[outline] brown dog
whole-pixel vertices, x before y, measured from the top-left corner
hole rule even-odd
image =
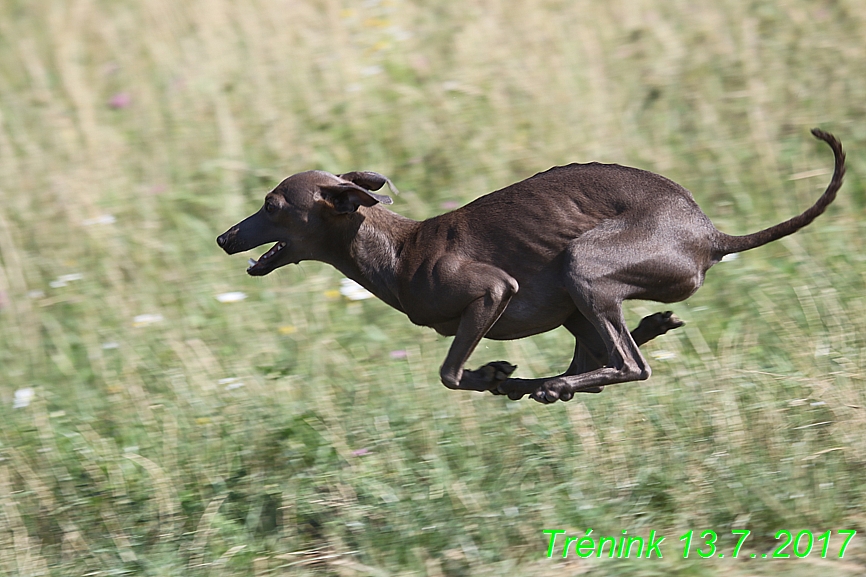
[[[816,204],[797,217],[754,234],[736,237],[719,232],[700,210],[688,190],[661,176],[634,168],[594,163],[557,167],[480,198],[457,210],[418,223],[383,208],[391,199],[373,192],[391,181],[375,172],[352,172],[337,176],[317,170],[289,176],[266,196],[263,207],[216,239],[229,255],[271,242],[277,243],[246,270],[257,277],[289,264],[311,259],[329,263],[419,325],[432,327],[441,335],[455,336],[439,375],[447,388],[495,392],[516,400],[527,394],[542,402],[571,399],[575,392],[599,392],[605,385],[647,379],[652,371],[637,347],[645,342],[683,324],[669,312],[647,316],[631,334],[626,326],[620,304],[628,298],[670,303],[685,300],[702,285],[706,271],[728,254],[755,248],[794,232],[810,223],[834,200],[845,172],[845,155],[837,138],[816,128],[812,134],[830,145],[836,160],[831,182]],[[476,370],[464,370],[465,363],[482,337],[509,341],[547,331],[563,325],[576,337],[574,360],[563,375],[536,379],[510,378],[515,367],[504,361],[490,363]]]

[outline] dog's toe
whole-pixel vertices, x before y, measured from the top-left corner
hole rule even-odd
[[[557,389],[550,387],[541,387],[531,394],[532,399],[543,404],[550,404],[555,402],[560,399],[560,393]]]
[[[492,367],[495,371],[494,378],[497,380],[507,380],[510,376],[517,368],[517,366],[511,364],[506,361],[494,361],[485,366]]]
[[[516,370],[517,366],[504,361],[493,361],[482,367],[478,370],[483,373],[483,378],[489,383],[488,390],[494,394],[504,394],[507,392],[501,386],[504,382],[508,380],[511,374]]]
[[[515,401],[522,399],[524,395],[524,393],[517,391],[511,391],[507,393],[507,395],[510,400]]]
[[[661,314],[662,316],[660,326],[666,330],[670,330],[684,326],[685,322],[680,319],[671,311],[667,311]]]

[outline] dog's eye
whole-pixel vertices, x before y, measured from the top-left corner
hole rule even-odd
[[[271,213],[276,212],[277,208],[276,204],[269,200],[265,202],[265,210],[267,213]]]

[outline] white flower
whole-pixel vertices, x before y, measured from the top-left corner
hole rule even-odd
[[[35,394],[34,389],[29,387],[16,390],[14,394],[13,409],[28,407]]]
[[[104,214],[93,218],[82,221],[82,226],[87,226],[103,224],[112,224],[116,222],[116,218],[112,215],[108,214]]]
[[[215,298],[221,303],[229,303],[238,302],[246,299],[247,295],[242,292],[237,291],[235,292],[230,292],[218,294]]]
[[[237,378],[233,377],[231,378],[225,378],[218,380],[218,384],[224,386],[226,391],[237,389],[246,385]]]
[[[163,320],[163,315],[156,313],[158,314],[143,314],[135,316],[133,320],[133,326],[138,327],[146,326],[160,322]]]
[[[62,275],[55,280],[50,282],[49,285],[52,288],[59,288],[67,286],[68,283],[80,280],[84,278],[83,274],[79,273],[72,273],[70,274]]]
[[[341,280],[340,287],[340,294],[352,301],[363,300],[371,298],[375,296],[366,289],[351,279],[345,278]]]

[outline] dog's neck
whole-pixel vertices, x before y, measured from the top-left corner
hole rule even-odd
[[[400,255],[404,243],[416,230],[420,223],[392,212],[380,206],[376,206],[364,211],[348,236],[343,240],[345,251],[341,256],[330,263],[349,278],[357,282],[387,304],[403,312],[398,296],[397,273]]]

